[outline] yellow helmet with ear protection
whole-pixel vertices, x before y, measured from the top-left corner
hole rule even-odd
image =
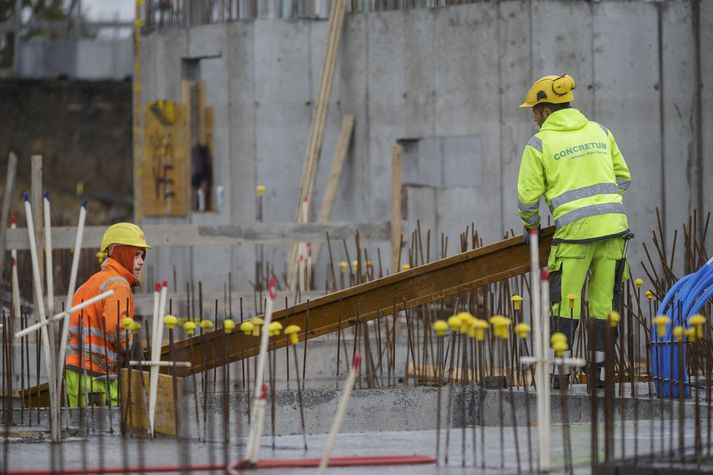
[[[572,91],[575,87],[575,82],[573,78],[566,73],[560,76],[554,75],[548,75],[536,80],[527,93],[525,100],[519,107],[524,108],[529,108],[541,103],[547,103],[558,104],[572,102],[574,98]]]

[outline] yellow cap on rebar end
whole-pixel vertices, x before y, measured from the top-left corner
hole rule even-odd
[[[301,329],[299,326],[295,325],[290,325],[285,329],[284,334],[289,336],[290,344],[295,345],[299,343],[299,337],[298,333],[299,333]]]
[[[244,321],[240,326],[240,331],[242,331],[245,335],[249,336],[253,335],[255,327],[250,321]]]
[[[178,323],[178,318],[172,315],[166,315],[163,319],[164,324],[168,327],[169,330],[174,328]]]
[[[665,315],[658,315],[653,319],[653,323],[657,326],[657,335],[660,337],[664,337],[666,332],[666,327],[670,321],[669,317]]]
[[[521,296],[516,294],[511,297],[511,302],[512,300],[514,310],[516,311],[520,310],[521,306],[521,301],[522,303],[523,297]]]
[[[443,320],[436,320],[433,325],[433,330],[436,332],[437,336],[443,336],[448,329],[448,324]]]
[[[196,326],[194,322],[190,321],[186,321],[183,325],[183,328],[187,335],[192,335],[194,332]]]
[[[517,325],[516,325],[514,329],[517,335],[522,339],[526,339],[530,333],[531,329],[529,325],[523,322],[522,322]]]

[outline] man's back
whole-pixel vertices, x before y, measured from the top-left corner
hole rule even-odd
[[[622,183],[629,181],[629,172],[613,137],[606,128],[588,119],[576,108],[564,108],[549,115],[542,125],[541,130],[530,139],[523,154],[518,183],[518,192],[521,203],[534,203],[543,195],[557,226],[556,239],[567,241],[577,241],[609,237],[623,234],[629,229],[621,195],[623,191],[617,181],[618,177]]]

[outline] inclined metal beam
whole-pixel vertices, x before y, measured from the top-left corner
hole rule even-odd
[[[281,322],[284,328],[291,324],[297,324],[302,330],[299,335],[301,341],[338,331],[340,307],[342,314],[342,330],[358,322],[375,319],[377,315],[384,316],[409,308],[527,273],[530,269],[529,249],[519,236],[484,247],[463,253],[337,292],[275,312],[271,320]],[[177,376],[185,376],[256,355],[259,348],[259,338],[245,335],[238,331],[226,336],[218,325],[215,331],[179,341],[174,345],[172,359],[176,361],[188,361],[192,364],[191,368],[175,368]],[[540,241],[540,261],[546,263],[551,246],[554,226],[542,231]],[[270,349],[285,347],[288,339],[283,335],[271,339]],[[168,346],[162,348],[162,359],[169,360]],[[163,367],[162,372],[169,372]]]

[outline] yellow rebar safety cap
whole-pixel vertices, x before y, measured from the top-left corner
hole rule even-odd
[[[264,322],[262,318],[258,317],[254,317],[250,319],[250,322],[253,326],[252,336],[260,336],[261,326],[262,326]],[[269,332],[269,327],[268,330]]]
[[[550,337],[550,342],[553,347],[555,343],[560,342],[567,342],[567,337],[564,333],[560,332],[554,332]]]
[[[249,336],[253,335],[253,334],[255,327],[251,322],[247,321],[246,321],[242,323],[241,324],[239,328],[245,335]]]
[[[471,318],[474,318],[470,313],[466,312],[458,312],[457,316],[460,320],[459,333],[467,333],[471,320]]]
[[[671,319],[665,315],[659,315],[653,319],[653,323],[657,326],[658,331],[657,333],[659,337],[664,337],[666,332],[666,327]]]
[[[703,339],[703,325],[706,321],[706,319],[702,314],[697,314],[688,318],[688,322],[695,330],[695,335],[696,339]]]
[[[537,80],[531,87],[527,93],[525,100],[519,107],[524,108],[529,108],[541,103],[547,103],[558,104],[572,102],[574,98],[572,91],[575,87],[575,82],[573,78],[567,74],[560,75],[562,76],[552,75],[544,76]]]
[[[488,322],[482,319],[475,318],[472,323],[475,329],[476,333],[476,339],[481,342],[484,341],[484,333],[489,327]]]
[[[280,323],[275,321],[269,324],[268,328],[269,336],[278,336],[282,330],[284,326]]]
[[[448,324],[443,320],[438,320],[433,324],[433,328],[435,332],[436,332],[438,336],[443,336],[448,329]]]
[[[564,353],[568,350],[568,345],[565,338],[565,340],[558,340],[552,343],[552,348],[554,351],[556,356],[558,357],[562,357]]]
[[[577,296],[574,294],[570,294],[567,296],[569,309],[572,310],[577,299]]]
[[[452,316],[447,319],[447,323],[453,332],[458,332],[460,328],[460,314],[457,314]]]
[[[290,325],[285,328],[284,333],[289,336],[290,344],[295,345],[299,343],[299,338],[298,334],[301,330],[300,326],[294,325]]]
[[[515,331],[521,339],[523,339],[527,338],[531,330],[530,326],[526,323],[522,322],[515,326]]]
[[[178,323],[178,318],[172,315],[166,315],[163,320],[164,324],[170,329],[174,328]]]
[[[196,327],[195,323],[191,321],[187,321],[182,326],[187,335],[191,335],[193,334]]]
[[[520,310],[521,304],[522,300],[523,302],[523,297],[519,295],[514,295],[510,298],[513,304],[514,310]]]
[[[494,330],[493,332],[494,336],[504,339],[508,339],[508,328],[511,324],[511,320],[505,316],[499,315],[493,315],[489,320],[490,324],[493,326]]]

